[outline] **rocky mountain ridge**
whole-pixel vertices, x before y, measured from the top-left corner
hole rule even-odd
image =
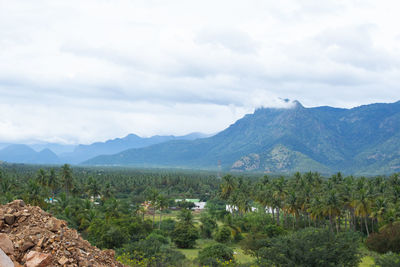
[[[290,108],[259,108],[252,114],[248,114],[221,132],[211,137],[190,141],[172,141],[143,148],[127,150],[114,155],[99,156],[85,162],[86,165],[127,165],[144,167],[168,167],[210,169],[217,169],[219,161],[224,170],[261,172],[270,173],[287,173],[299,171],[317,171],[325,174],[334,173],[339,171],[349,174],[364,175],[387,174],[400,171],[400,101],[393,103],[382,103],[366,105],[349,109],[337,108],[323,106],[308,108],[295,101]]]

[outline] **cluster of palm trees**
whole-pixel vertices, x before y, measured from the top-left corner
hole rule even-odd
[[[50,198],[52,203],[55,199],[62,191],[67,197],[72,194],[72,195],[90,197],[92,201],[101,198],[104,200],[112,197],[114,193],[114,190],[109,182],[102,184],[98,179],[92,178],[94,177],[89,175],[87,179],[80,181],[75,178],[71,166],[65,163],[57,172],[54,168],[46,171],[43,167],[38,170],[34,179],[29,179],[25,192],[29,203],[42,206],[44,200]]]
[[[168,208],[171,201],[170,200],[167,196],[161,193],[155,188],[150,188],[146,193],[146,198],[152,210],[153,219],[152,221],[152,225],[154,229],[155,220],[156,210],[159,210],[159,224],[158,226],[160,230],[161,226],[162,216],[162,211],[167,208]],[[142,210],[143,214],[147,211],[143,210]]]
[[[368,235],[380,225],[386,224],[400,219],[400,174],[394,174],[389,177],[380,176],[371,178],[362,177],[358,178],[351,176],[344,177],[339,173],[328,178],[323,178],[319,173],[309,173],[302,174],[298,173],[289,178],[280,177],[272,179],[265,175],[260,181],[253,183],[249,180],[245,180],[228,175],[222,178],[220,197],[236,208],[238,215],[251,211],[252,205],[258,204],[271,214],[276,224],[294,228],[302,226],[323,226],[328,225],[331,230],[339,232],[343,228],[363,231]],[[291,222],[291,226],[287,225]]]

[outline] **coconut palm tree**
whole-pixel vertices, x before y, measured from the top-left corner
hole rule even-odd
[[[69,164],[64,164],[61,168],[61,180],[63,184],[67,195],[68,195],[70,191],[73,187],[73,181],[72,170]]]
[[[161,229],[162,213],[163,210],[168,207],[169,203],[169,199],[165,196],[161,194],[157,196],[157,206],[160,212],[159,227],[159,229]]]
[[[341,209],[342,205],[341,205],[337,192],[334,190],[332,190],[328,192],[323,200],[323,202],[324,214],[329,217],[329,222],[331,231],[333,231],[333,223],[335,220],[336,226],[336,230],[338,233],[338,224],[335,218],[341,214]]]
[[[357,194],[357,198],[353,201],[353,205],[355,209],[355,214],[360,217],[365,219],[364,220],[365,227],[367,234],[367,236],[369,236],[369,232],[367,220],[371,212],[372,202],[368,195],[366,190],[365,188],[361,188],[358,192]]]
[[[286,195],[286,189],[285,187],[286,183],[284,177],[281,176],[281,177],[273,181],[273,208],[276,209],[277,215],[277,225],[280,225],[280,209],[282,209],[284,201],[284,199]]]
[[[221,198],[225,200],[228,200],[236,188],[237,187],[237,183],[235,178],[231,175],[224,175],[226,176],[222,177],[221,192]]]
[[[149,202],[150,202],[150,206],[152,207],[153,213],[153,218],[152,227],[154,228],[155,219],[155,215],[157,207],[158,207],[158,203],[157,203],[159,195],[160,195],[159,191],[155,188],[150,188],[146,193],[147,197],[146,197]]]
[[[53,167],[50,171],[50,174],[49,174],[47,183],[48,185],[51,190],[52,198],[52,202],[53,202],[55,197],[55,193],[57,189],[58,185],[58,181],[56,173]]]

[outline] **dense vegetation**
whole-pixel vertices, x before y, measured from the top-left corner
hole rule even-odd
[[[373,256],[381,266],[389,266],[399,261],[400,219],[400,176],[396,174],[390,176],[362,177],[343,176],[339,173],[326,179],[317,173],[297,173],[289,177],[235,177],[228,174],[219,180],[214,173],[167,170],[144,170],[108,168],[83,168],[66,165],[55,167],[0,164],[0,202],[5,203],[17,198],[22,198],[28,203],[39,206],[68,222],[70,227],[78,229],[85,238],[98,247],[116,249],[119,261],[132,266],[187,266],[203,264],[211,266],[243,266],[254,264],[261,266],[356,266],[366,253]],[[190,202],[174,202],[178,199],[196,198],[207,202],[206,210],[192,212]],[[191,251],[196,251],[196,256],[190,257]],[[226,204],[231,208],[232,212],[226,211]]]

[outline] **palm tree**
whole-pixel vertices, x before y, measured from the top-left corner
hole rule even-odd
[[[320,196],[316,195],[312,200],[308,209],[306,210],[309,212],[311,219],[315,220],[314,221],[315,226],[317,222],[318,221],[324,217],[324,208],[323,203],[320,199]]]
[[[152,225],[154,229],[155,218],[155,214],[158,203],[159,191],[155,188],[151,188],[146,192],[147,198],[147,199],[150,203],[151,206],[153,210],[153,220]]]
[[[367,234],[368,237],[369,235],[369,231],[367,221],[367,217],[368,219],[370,212],[371,214],[371,200],[368,195],[364,187],[358,191],[357,198],[354,200],[353,205],[355,209],[355,214],[360,217],[364,218],[365,227]]]
[[[44,202],[45,197],[42,188],[38,182],[32,179],[29,179],[28,182],[26,190],[26,198],[27,202],[32,204],[33,205],[41,206],[43,207],[45,203]]]
[[[235,178],[231,175],[225,175],[222,179],[223,181],[221,185],[221,198],[225,200],[228,200],[234,191],[236,189],[237,185]]]
[[[295,223],[296,221],[296,225],[298,221],[299,211],[300,208],[298,202],[298,198],[295,191],[292,188],[288,193],[285,200],[285,204],[284,207],[287,213],[291,214],[295,219],[294,221],[293,219],[293,230],[295,227]]]
[[[89,177],[88,186],[88,191],[89,195],[93,197],[93,199],[100,195],[100,186],[97,180],[91,176]]]
[[[272,207],[272,192],[273,192],[270,184],[268,182],[266,183],[259,183],[255,189],[254,188],[255,199],[264,209],[264,211],[268,213],[270,208]],[[274,215],[274,210],[272,209],[273,220],[275,220]]]
[[[285,196],[286,196],[285,181],[284,177],[281,176],[281,177],[273,181],[273,209],[276,209],[277,215],[277,225],[280,225],[280,210],[282,207]]]
[[[163,209],[167,208],[169,205],[169,199],[163,195],[161,194],[160,194],[157,199],[157,207],[159,208],[160,214],[159,225],[159,229],[161,229],[162,213]]]
[[[68,194],[73,187],[73,179],[72,172],[71,168],[69,164],[64,164],[61,168],[61,179],[62,181],[67,194]]]
[[[40,185],[45,186],[47,186],[48,182],[46,171],[41,168],[40,168],[37,173],[36,179]]]
[[[324,199],[324,206],[323,204],[324,210],[324,214],[328,216],[329,216],[330,229],[333,231],[333,221],[335,221],[336,225],[336,230],[338,233],[338,224],[336,220],[336,217],[340,215],[341,211],[341,204],[339,198],[337,194],[334,190],[330,190],[332,191],[329,191]]]
[[[384,197],[380,196],[381,197],[376,198],[371,209],[371,213],[370,216],[372,219],[372,223],[375,219],[377,223],[381,222],[384,218],[387,211],[387,201]],[[373,232],[373,228],[372,226],[372,230]]]
[[[56,173],[54,169],[55,168],[52,168],[48,177],[48,186],[50,187],[52,195],[52,202],[54,201],[55,193],[56,190],[58,185],[58,181]]]
[[[110,182],[107,182],[103,188],[102,188],[100,192],[102,196],[103,201],[104,201],[113,197],[114,193],[114,189],[111,184]]]

